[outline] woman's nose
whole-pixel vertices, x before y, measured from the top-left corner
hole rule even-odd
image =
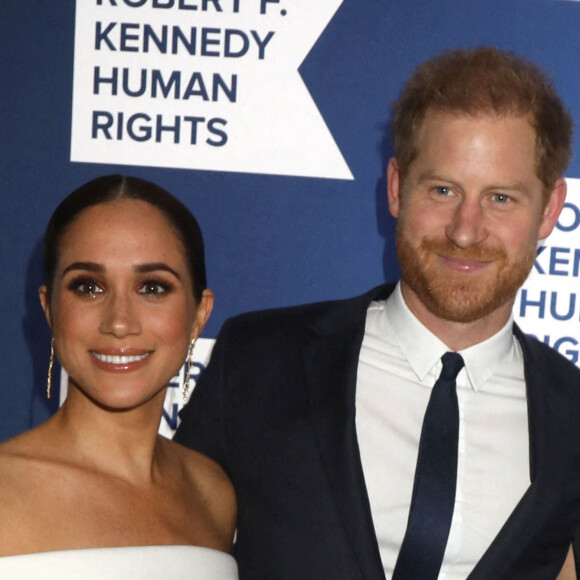
[[[124,295],[113,293],[108,298],[103,306],[103,314],[100,329],[101,333],[108,333],[120,338],[127,335],[140,333],[141,327],[137,313],[137,309],[129,297]]]

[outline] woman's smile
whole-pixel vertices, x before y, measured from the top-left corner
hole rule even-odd
[[[113,349],[117,352],[97,351],[89,351],[95,360],[95,364],[101,369],[112,372],[129,372],[137,370],[143,367],[153,353],[153,351],[136,351],[136,349],[121,349],[120,353],[118,349]]]

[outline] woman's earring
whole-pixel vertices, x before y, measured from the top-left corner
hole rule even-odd
[[[190,375],[192,363],[193,352],[197,337],[194,337],[190,343],[187,356],[185,372],[184,376],[182,392],[183,396],[183,401],[186,402],[188,398],[189,392],[189,387]]]
[[[51,336],[50,354],[48,370],[47,377],[47,387],[46,385],[47,398],[49,399],[51,398],[52,382],[52,373],[54,362],[54,338]]]

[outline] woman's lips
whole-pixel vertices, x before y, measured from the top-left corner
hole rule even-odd
[[[147,363],[153,351],[147,351],[131,349],[125,350],[108,350],[90,351],[96,366],[104,370],[111,372],[131,372],[140,369]]]

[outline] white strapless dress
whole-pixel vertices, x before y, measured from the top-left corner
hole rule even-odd
[[[197,580],[238,580],[237,566],[233,557],[225,553],[208,548],[193,546],[144,546],[69,550],[0,557],[0,579],[5,580]]]

